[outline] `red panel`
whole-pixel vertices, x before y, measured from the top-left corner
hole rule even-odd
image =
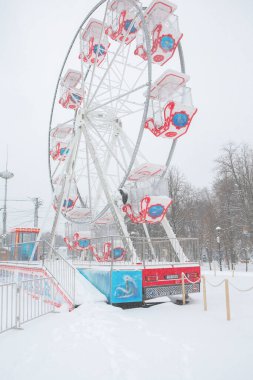
[[[189,283],[187,276],[191,282],[197,282],[200,278],[200,266],[196,265],[197,266],[189,266],[188,267],[186,263],[185,266],[165,268],[153,268],[143,269],[142,274],[143,287],[158,286],[181,284],[181,277],[183,272],[186,276],[185,277],[185,284]]]
[[[12,232],[26,232],[39,233],[40,231],[40,229],[38,228],[15,228],[10,231]]]

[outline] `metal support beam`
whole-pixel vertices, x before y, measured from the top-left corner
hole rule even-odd
[[[103,170],[97,157],[95,149],[93,145],[85,124],[85,120],[82,120],[82,116],[80,112],[79,116],[80,118],[80,125],[82,125],[82,129],[87,145],[89,152],[98,175],[109,206],[111,212],[113,216],[115,223],[124,246],[127,252],[131,253],[134,265],[137,261],[136,252],[132,243],[128,235],[127,227],[125,225],[123,217],[120,212],[113,199],[111,194],[105,177],[104,176]],[[87,126],[89,123],[87,119]]]
[[[161,223],[167,235],[170,240],[170,242],[180,262],[184,262],[189,261],[187,257],[184,253],[182,248],[175,234],[166,217],[162,220],[162,222]]]

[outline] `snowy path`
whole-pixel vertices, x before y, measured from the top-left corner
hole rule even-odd
[[[225,318],[225,310],[224,287],[208,288],[208,312],[203,311],[201,294],[192,296],[192,302],[184,307],[175,305],[169,302],[149,308],[125,310],[109,306],[105,303],[102,295],[80,276],[79,297],[83,299],[84,304],[71,313],[63,312],[46,316],[24,325],[24,330],[7,332],[0,337],[0,380],[50,380],[56,379],[91,380],[95,379],[112,380],[169,380],[199,380],[252,379],[253,371],[251,361],[253,349],[253,330],[252,326],[253,314],[253,291],[248,293],[239,293],[231,289],[231,306],[232,320],[228,323]],[[253,274],[246,276],[238,276],[233,281],[243,289],[253,284]],[[213,283],[218,283],[221,278],[211,275],[207,278]]]

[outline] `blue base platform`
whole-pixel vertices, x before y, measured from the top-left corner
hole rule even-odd
[[[143,301],[142,293],[142,270],[128,270],[124,269],[116,270],[104,270],[96,268],[78,268],[78,271],[91,283],[103,294],[105,295],[109,303],[113,304],[132,303],[138,303]]]

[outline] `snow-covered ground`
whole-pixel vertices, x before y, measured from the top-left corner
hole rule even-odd
[[[208,311],[203,312],[202,293],[191,296],[191,302],[185,306],[178,306],[165,299],[166,303],[146,308],[124,310],[105,304],[105,298],[80,275],[78,275],[78,297],[84,304],[70,313],[64,310],[60,313],[47,315],[24,325],[24,330],[12,330],[0,335],[0,380],[47,380],[56,379],[91,380],[95,379],[110,380],[182,380],[235,380],[239,379],[251,380],[253,376],[252,354],[253,350],[253,290],[249,292],[239,292],[230,286],[231,306],[231,321],[226,321],[224,284],[218,287],[212,287],[207,283],[207,293]],[[253,273],[244,273],[236,272],[234,279],[231,272],[217,272],[216,276],[211,272],[206,272],[208,283],[217,284],[224,278],[229,278],[230,282],[241,289],[246,289],[253,285]]]

